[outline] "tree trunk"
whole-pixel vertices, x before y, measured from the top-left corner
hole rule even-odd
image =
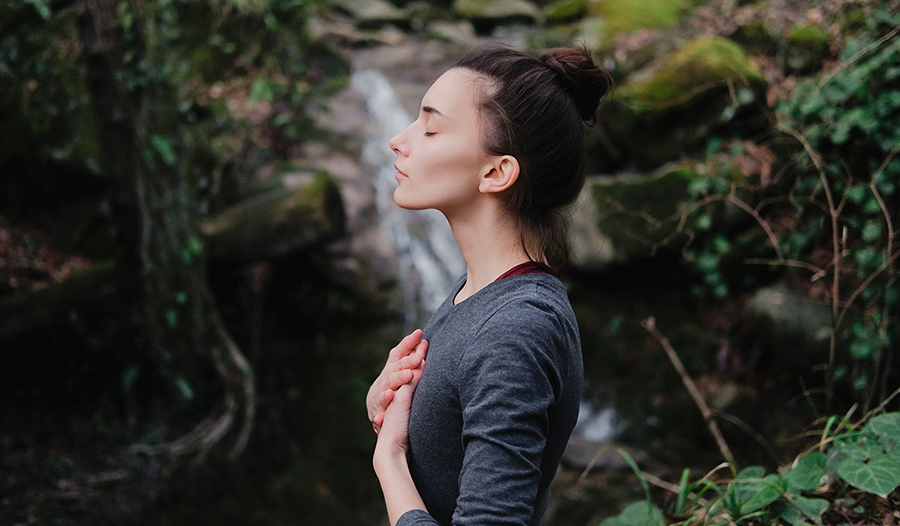
[[[210,360],[225,382],[225,400],[217,413],[179,440],[153,448],[181,454],[197,453],[202,457],[234,427],[237,415],[243,412],[243,421],[231,455],[236,457],[245,445],[253,419],[254,395],[252,370],[228,334],[210,298],[205,271],[205,255],[199,235],[198,207],[187,161],[179,160],[179,127],[175,93],[164,77],[164,69],[153,63],[154,50],[146,48],[145,41],[157,42],[155,14],[162,4],[152,0],[145,2],[122,2],[118,0],[74,0],[89,89],[98,127],[99,142],[105,157],[105,169],[114,181],[113,212],[118,228],[119,291],[126,306],[122,315],[132,321],[125,345],[150,356],[173,389],[189,400],[197,391],[210,392],[200,379]]]

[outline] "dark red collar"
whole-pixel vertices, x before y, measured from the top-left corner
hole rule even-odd
[[[496,279],[499,280],[508,277],[525,274],[545,272],[538,264],[532,261],[529,261],[518,265],[510,269]]]

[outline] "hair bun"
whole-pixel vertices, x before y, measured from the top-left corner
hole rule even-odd
[[[612,76],[605,70],[595,65],[589,53],[584,50],[569,48],[554,48],[545,52],[540,58],[549,68],[556,72],[559,79],[572,98],[583,121],[592,125],[596,120],[596,113],[601,100],[611,89],[613,85]]]

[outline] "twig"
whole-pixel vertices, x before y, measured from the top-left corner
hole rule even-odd
[[[713,418],[713,414],[696,385],[690,377],[669,341],[656,327],[654,317],[649,317],[642,322],[642,326],[650,332],[659,342],[680,375],[685,386],[688,390],[701,412],[712,434],[723,457],[730,463],[735,464],[735,459],[723,437],[717,424]]]

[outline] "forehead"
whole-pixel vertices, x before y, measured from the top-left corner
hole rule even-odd
[[[473,76],[465,71],[457,68],[448,70],[436,80],[425,95],[422,102],[423,107],[427,106],[435,109],[445,116],[452,119],[475,114],[475,97],[477,82]]]

